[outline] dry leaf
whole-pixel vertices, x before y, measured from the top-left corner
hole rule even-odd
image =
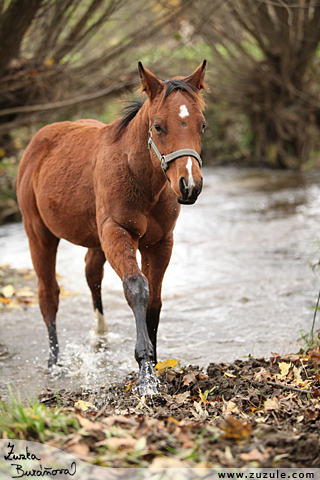
[[[289,372],[291,366],[291,362],[289,363],[283,362],[281,362],[278,364],[280,369],[280,374],[276,374],[275,377],[279,379],[285,379],[287,376]]]
[[[302,379],[300,374],[302,370],[302,367],[299,368],[295,366],[294,365],[293,370],[294,379],[293,383],[299,384],[303,382],[303,379]]]
[[[196,378],[196,377],[199,372],[196,372],[194,371],[189,373],[183,377],[183,385],[189,385],[189,384],[194,382]]]
[[[242,453],[240,454],[240,458],[245,461],[261,461],[269,457],[269,456],[266,451],[264,454],[260,452],[257,448],[256,448],[247,453]]]
[[[240,413],[238,408],[236,404],[234,402],[230,401],[228,402],[226,402],[223,407],[223,414],[228,415],[232,414],[233,413]]]
[[[279,408],[279,404],[276,398],[277,397],[273,397],[273,399],[267,399],[264,403],[264,409],[267,410],[274,410]]]
[[[122,447],[127,448],[134,448],[137,442],[137,440],[129,436],[127,437],[120,437],[122,438],[116,437],[112,437],[97,443],[98,446],[107,446],[110,448],[118,448]]]
[[[84,400],[78,400],[74,405],[75,408],[79,408],[83,411],[89,410],[87,409],[92,408],[96,409],[96,408],[92,403],[83,401]]]
[[[254,374],[254,380],[258,381],[267,380],[271,379],[272,377],[271,373],[263,367],[261,367],[260,371]]]
[[[225,432],[225,436],[228,438],[242,439],[250,436],[252,431],[252,428],[250,424],[245,422],[245,423],[230,416],[228,416],[224,424],[223,423],[222,428]]]
[[[178,365],[178,361],[173,359],[171,360],[167,360],[160,362],[157,363],[155,367],[155,370],[159,371],[159,373],[161,373],[167,368],[174,368]]]
[[[187,403],[188,396],[189,398],[190,396],[190,391],[186,391],[186,392],[176,395],[175,398],[177,403]]]
[[[15,294],[15,290],[13,286],[14,285],[8,285],[4,287],[3,286],[2,293],[5,298],[10,298]]]
[[[194,406],[196,410],[197,415],[201,418],[207,418],[209,414],[206,410],[202,408],[201,403],[199,402],[194,401]]]
[[[310,356],[313,362],[319,364],[320,362],[320,346],[317,347],[307,352]]]
[[[77,418],[81,426],[82,427],[88,430],[101,430],[101,425],[100,425],[97,423],[95,423],[88,419],[83,417],[80,415],[76,415],[75,417]]]

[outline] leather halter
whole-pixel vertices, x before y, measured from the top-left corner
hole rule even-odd
[[[149,126],[149,133],[148,146],[150,154],[151,152],[151,146],[160,161],[161,167],[166,177],[167,177],[166,172],[169,166],[169,162],[181,157],[186,156],[190,156],[194,158],[198,161],[200,168],[202,167],[202,160],[198,153],[191,149],[181,149],[168,154],[169,155],[161,155],[155,143],[152,138],[152,126],[150,121]]]

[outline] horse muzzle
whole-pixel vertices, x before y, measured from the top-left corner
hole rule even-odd
[[[201,177],[200,181],[195,185],[189,185],[185,177],[181,176],[179,180],[179,187],[181,194],[181,196],[177,196],[177,199],[180,204],[190,205],[195,203],[198,197],[202,190],[203,182],[203,178]]]

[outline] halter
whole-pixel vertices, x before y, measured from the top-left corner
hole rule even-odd
[[[161,167],[166,177],[167,177],[166,172],[169,166],[169,162],[181,157],[186,156],[190,156],[194,158],[198,161],[200,168],[202,167],[202,162],[201,158],[197,152],[191,149],[181,149],[173,152],[167,155],[161,155],[155,143],[152,138],[152,126],[150,121],[149,126],[149,133],[148,146],[150,154],[151,152],[151,146],[160,161]]]

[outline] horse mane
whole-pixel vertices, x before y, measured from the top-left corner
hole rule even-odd
[[[196,100],[201,109],[205,108],[204,107],[204,102],[203,98],[198,89],[186,81],[188,79],[171,79],[163,82],[165,87],[163,95],[163,100],[164,102],[172,92],[176,90],[180,90],[185,92],[189,94],[192,98]],[[120,136],[142,107],[145,101],[137,100],[127,101],[124,103],[128,104],[121,110],[124,114],[122,118],[116,121],[116,139]]]
[[[117,123],[117,135],[118,135],[125,130],[127,126],[133,119],[137,114],[142,107],[144,103],[144,101],[138,100],[135,100],[131,101],[126,101],[127,105],[121,109],[124,114],[123,116]]]
[[[163,98],[163,102],[174,90],[179,90],[183,91],[187,93],[196,100],[201,109],[205,108],[204,107],[204,101],[202,96],[197,88],[191,84],[186,81],[188,77],[185,79],[172,79],[164,81],[165,89]]]

